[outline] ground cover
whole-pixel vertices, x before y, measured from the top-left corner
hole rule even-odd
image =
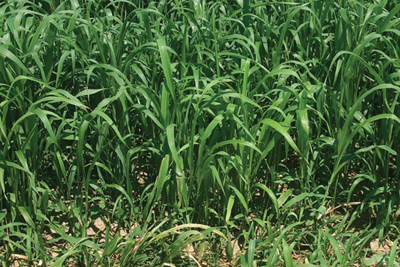
[[[210,266],[399,266],[400,169],[399,114],[400,70],[400,5],[395,1],[301,1],[231,0],[93,1],[83,0],[7,1],[0,2],[0,257],[2,266]]]

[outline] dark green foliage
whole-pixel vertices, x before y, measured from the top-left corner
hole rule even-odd
[[[368,249],[371,239],[394,240],[399,234],[400,125],[398,99],[400,91],[400,5],[395,1],[211,1],[199,0],[125,1],[47,0],[43,1],[2,1],[0,7],[0,244],[2,264],[7,267],[16,255],[23,255],[32,266],[40,261],[46,266],[63,266],[67,263],[83,266],[127,266],[173,264],[180,266],[200,264],[202,260],[213,266],[220,256],[240,266],[294,266],[303,262],[309,266],[350,266],[372,256]],[[398,253],[397,238],[387,255],[379,260],[394,264]],[[50,253],[53,244],[60,247],[54,260]],[[302,255],[299,261],[292,259],[295,251]],[[97,230],[94,222],[102,222],[103,226]],[[88,228],[95,229],[95,235],[89,234]],[[233,247],[239,243],[240,255]]]

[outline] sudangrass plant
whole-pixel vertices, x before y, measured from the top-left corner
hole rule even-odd
[[[3,1],[0,5],[0,243],[2,265],[8,266],[15,260],[31,265],[128,266],[146,265],[189,266],[233,264],[243,266],[349,266],[377,260],[393,265],[398,260],[400,151],[399,135],[400,51],[400,5],[395,1],[206,1],[202,0],[166,1],[34,1]],[[393,244],[384,256],[377,256],[369,246],[374,238]]]

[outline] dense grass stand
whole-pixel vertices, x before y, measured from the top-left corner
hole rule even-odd
[[[6,0],[0,3],[0,259],[3,266],[210,266],[373,266],[377,265],[398,266],[400,250],[398,243],[400,206],[400,118],[400,4],[394,0],[305,1],[233,0],[212,1],[198,0],[125,1],[55,0]]]

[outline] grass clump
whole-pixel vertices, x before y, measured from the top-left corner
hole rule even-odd
[[[400,22],[400,5],[395,1],[202,1],[95,1],[78,0],[26,1],[2,1],[0,8],[0,211],[1,261],[4,267],[16,262],[33,266],[298,266],[350,266],[384,264],[394,266],[399,260],[399,162]]]

